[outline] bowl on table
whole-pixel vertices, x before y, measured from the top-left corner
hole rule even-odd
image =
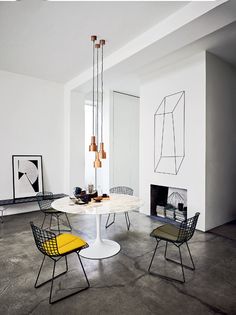
[[[100,201],[104,198],[102,196],[98,196],[92,199],[96,200],[94,201],[97,202],[102,202]]]

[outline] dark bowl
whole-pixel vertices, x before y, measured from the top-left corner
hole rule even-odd
[[[80,198],[83,202],[88,203],[90,200],[91,202],[91,197],[89,195],[85,194],[86,195],[81,195]]]
[[[94,200],[97,202],[101,202],[102,198],[102,196],[97,196],[99,197],[95,197]]]

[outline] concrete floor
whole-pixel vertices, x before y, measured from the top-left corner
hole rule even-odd
[[[236,224],[226,225],[219,231],[215,228],[213,233],[206,233],[196,232],[190,243],[190,247],[196,266],[196,272],[186,270],[186,284],[181,284],[162,279],[156,276],[148,274],[147,270],[155,244],[155,240],[150,238],[149,234],[153,228],[161,224],[147,216],[134,212],[130,216],[132,224],[130,232],[126,230],[124,215],[118,215],[116,223],[107,230],[103,229],[103,235],[119,242],[122,248],[120,253],[112,258],[99,261],[94,261],[82,258],[91,286],[88,290],[53,305],[49,305],[48,300],[50,284],[37,289],[33,288],[35,280],[43,255],[36,249],[29,225],[30,220],[39,225],[43,217],[39,211],[30,213],[11,216],[6,217],[4,224],[0,224],[0,314],[87,314],[126,314],[144,315],[149,314],[179,314],[184,315],[191,314],[236,314],[236,239],[230,235],[235,235]],[[59,296],[72,291],[78,286],[85,284],[76,255],[69,255],[69,273],[55,281],[56,294]],[[71,214],[70,219],[73,226],[73,233],[78,234],[88,241],[94,238],[95,232],[95,217],[87,215],[77,216]],[[179,266],[163,260],[164,242],[158,252],[153,264],[153,271],[162,272],[167,275],[178,277],[180,273]],[[51,277],[52,263],[48,260],[43,273],[45,277]],[[177,258],[177,250],[170,246],[170,255]],[[58,267],[59,272],[64,267],[63,262]],[[185,261],[187,262],[187,256],[183,255]]]

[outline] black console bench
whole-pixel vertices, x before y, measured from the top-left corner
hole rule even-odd
[[[36,196],[32,197],[28,197],[20,198],[10,199],[0,200],[0,207],[2,207],[12,205],[22,204],[24,203],[37,202],[37,200]],[[58,199],[66,196],[66,194],[62,193],[58,194],[54,194],[53,197],[54,199]],[[3,213],[4,209],[0,210],[2,213],[0,218],[3,223]]]

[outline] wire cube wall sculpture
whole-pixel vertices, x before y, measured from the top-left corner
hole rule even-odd
[[[154,172],[158,173],[169,174],[177,175],[183,162],[185,155],[185,91],[181,91],[170,95],[165,96],[157,109],[154,115]]]

